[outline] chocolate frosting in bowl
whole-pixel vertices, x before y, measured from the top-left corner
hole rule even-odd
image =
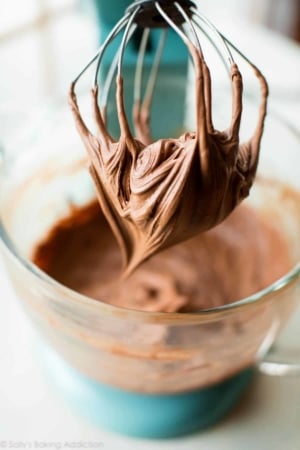
[[[118,280],[121,264],[121,255],[113,234],[96,202],[75,210],[52,228],[46,239],[38,244],[34,250],[33,261],[52,277],[72,289],[88,296],[120,307],[152,312],[195,312],[205,308],[223,305],[255,293],[269,285],[289,270],[292,265],[290,256],[284,237],[280,232],[280,228],[248,206],[242,205],[238,208],[222,223],[210,230],[158,253],[140,265],[125,279]]]
[[[101,208],[115,235],[122,252],[123,262],[123,278],[132,272],[140,263],[161,250],[190,238],[215,226],[225,219],[242,200],[248,195],[254,179],[257,167],[268,93],[266,81],[260,72],[255,69],[261,88],[261,103],[257,126],[252,137],[245,143],[239,143],[239,134],[242,111],[242,78],[237,66],[234,62],[231,67],[232,91],[232,117],[230,127],[222,132],[214,129],[211,111],[211,79],[209,70],[199,51],[190,45],[196,73],[196,99],[197,131],[182,134],[179,138],[161,139],[152,143],[148,125],[149,111],[142,111],[137,103],[134,108],[136,140],[132,135],[126,116],[123,100],[123,79],[118,75],[116,98],[121,134],[117,142],[108,133],[102,113],[98,105],[98,86],[92,90],[92,102],[97,132],[97,137],[88,130],[80,114],[73,84],[70,91],[69,100],[77,127],[88,153],[91,174],[95,184]]]

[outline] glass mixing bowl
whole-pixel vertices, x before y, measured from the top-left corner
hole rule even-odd
[[[297,289],[300,279],[300,212],[299,137],[279,118],[268,116],[262,146],[259,173],[247,203],[271,217],[281,230],[294,265],[291,271],[262,291],[223,307],[197,313],[154,313],[122,309],[84,296],[56,282],[31,263],[30,256],[34,244],[42,239],[56,221],[69,215],[72,205],[84,205],[96,197],[86,166],[86,156],[73,125],[71,113],[61,104],[40,121],[36,131],[28,139],[16,140],[2,154],[0,166],[0,240],[8,271],[15,289],[41,339],[42,350],[39,354],[49,374],[70,402],[97,424],[123,433],[152,437],[174,436],[211,425],[231,408],[248,384],[254,370],[267,353],[297,304]],[[265,370],[271,367],[264,363]]]

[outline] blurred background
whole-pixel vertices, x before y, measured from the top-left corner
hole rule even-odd
[[[92,8],[93,0],[0,0],[0,47],[1,75],[0,102],[15,102],[22,106],[31,107],[59,94],[66,94],[69,82],[96,48],[98,39],[98,28]],[[234,31],[241,33],[241,29],[245,30],[242,42],[249,54],[245,37],[253,41],[243,24],[257,26],[261,29],[268,29],[293,41],[299,48],[300,32],[300,0],[202,0],[201,7],[226,35],[230,35],[231,30],[234,35],[235,43],[239,45],[239,38]],[[264,41],[260,41],[263,47],[250,50],[251,56],[256,62],[260,63],[259,53],[268,53],[273,50],[272,60],[278,58],[277,63],[286,66],[284,58],[295,59],[296,54],[286,55],[285,49],[280,56],[276,50],[276,43],[271,44],[273,34],[266,34],[266,42],[269,38],[269,48],[263,48]],[[280,73],[274,83],[283,84],[283,78]],[[120,0],[110,0],[111,9]],[[296,76],[288,84],[297,84]]]

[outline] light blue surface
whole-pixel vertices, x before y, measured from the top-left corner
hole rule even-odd
[[[40,352],[40,357],[43,361],[43,365],[51,379],[67,402],[77,411],[91,422],[99,426],[118,433],[146,438],[166,438],[186,434],[206,428],[214,424],[227,414],[234,406],[252,378],[253,370],[249,369],[224,382],[208,388],[179,394],[161,395],[146,394],[127,391],[94,381],[81,374],[67,364],[60,356],[47,346],[43,346]]]

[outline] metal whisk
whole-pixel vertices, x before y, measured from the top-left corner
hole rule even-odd
[[[173,30],[188,49],[196,48],[200,55],[204,59],[201,43],[201,35],[206,37],[215,49],[222,60],[230,76],[231,68],[234,63],[232,49],[236,52],[253,68],[256,75],[261,74],[256,66],[205,17],[197,8],[194,2],[189,0],[179,0],[175,1],[165,0],[154,1],[150,0],[136,0],[126,9],[125,14],[113,28],[95,55],[86,65],[74,80],[72,84],[73,88],[85,72],[95,63],[95,70],[93,83],[94,88],[98,88],[99,78],[102,63],[109,46],[117,41],[119,45],[114,57],[111,61],[109,69],[105,75],[105,80],[100,80],[101,87],[98,101],[104,122],[106,122],[106,114],[109,95],[114,77],[123,77],[123,62],[126,49],[134,39],[136,45],[136,35],[141,36],[138,54],[136,60],[136,64],[134,80],[133,99],[129,103],[133,113],[136,136],[140,138],[142,134],[146,144],[151,141],[149,126],[151,105],[156,85],[161,60],[168,33]],[[155,29],[160,29],[160,34],[155,55],[153,59],[143,96],[142,97],[143,75],[143,68],[147,51],[147,46],[151,40],[151,33]],[[183,47],[178,43],[178,52],[182,52]],[[182,109],[183,105],[179,103],[177,109]]]
[[[137,0],[128,7],[123,18],[115,25],[98,51],[71,84],[70,103],[78,129],[90,156],[90,170],[97,188],[100,204],[118,240],[123,253],[124,266],[128,274],[142,261],[159,250],[179,242],[220,223],[249,194],[256,172],[266,110],[268,90],[266,80],[256,66],[231,43],[196,7],[195,3],[189,0],[158,0]],[[179,37],[191,58],[195,69],[195,90],[196,128],[195,132],[184,133],[178,137],[153,141],[150,129],[151,104],[158,77],[160,64],[167,35],[171,31]],[[229,127],[223,131],[215,130],[212,116],[210,71],[205,61],[202,42],[203,35],[218,53],[229,73],[232,87],[232,115]],[[237,53],[253,70],[260,83],[261,97],[257,123],[253,134],[247,142],[240,143],[240,130],[242,111],[242,77],[232,53]],[[92,92],[94,117],[97,129],[97,136],[90,132],[80,114],[74,89],[78,80],[94,62],[96,66]],[[136,36],[136,30],[142,30],[135,70],[132,107],[134,135],[127,115],[124,98],[123,73],[124,56],[127,47]],[[114,77],[116,80],[116,108],[120,131],[119,139],[113,139],[108,129],[106,115],[109,94]],[[153,29],[158,29],[160,35],[143,96],[143,73],[147,44]],[[99,83],[99,73],[107,47],[117,39],[120,45],[116,51],[104,80]],[[183,109],[183,103],[179,101],[175,109]]]

